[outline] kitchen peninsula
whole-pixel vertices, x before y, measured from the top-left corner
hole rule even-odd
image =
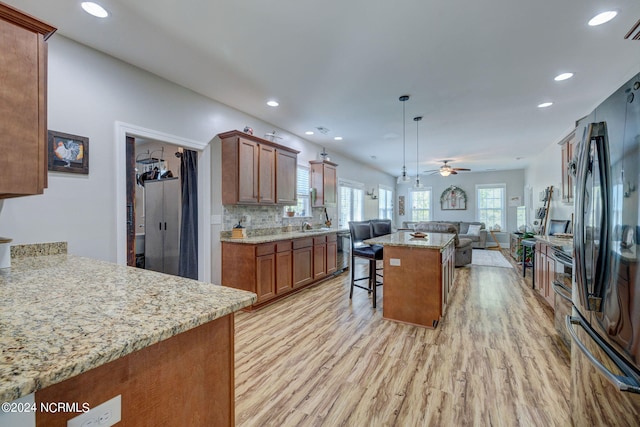
[[[423,238],[414,237],[410,232],[402,231],[366,240],[365,243],[384,246],[384,269],[383,318],[430,328],[435,328],[444,314],[448,300],[448,295],[453,283],[455,250],[454,243],[455,234],[437,233],[425,233]]]
[[[123,425],[234,425],[234,312],[255,302],[255,294],[202,282],[60,253],[43,256],[13,257],[11,268],[0,270],[0,339],[2,350],[0,362],[0,402],[9,402],[35,392],[35,402],[40,408],[40,402],[85,402],[92,408],[120,394]],[[79,413],[37,411],[34,423],[38,426],[67,426],[66,421]]]

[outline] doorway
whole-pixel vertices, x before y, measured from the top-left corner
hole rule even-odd
[[[128,250],[132,245],[128,242],[127,221],[131,222],[130,217],[132,213],[128,206],[127,193],[127,159],[132,157],[127,155],[127,138],[134,139],[151,140],[169,147],[176,148],[180,146],[197,152],[198,168],[197,176],[198,190],[198,211],[197,215],[198,231],[198,280],[210,282],[211,278],[211,228],[210,223],[211,201],[211,185],[210,181],[211,171],[211,155],[209,142],[199,142],[121,122],[116,122],[116,231],[116,263],[127,265]]]

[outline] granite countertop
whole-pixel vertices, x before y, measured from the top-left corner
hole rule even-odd
[[[441,233],[426,233],[426,238],[416,238],[411,235],[414,232],[402,231],[369,239],[364,241],[364,243],[371,244],[394,246],[400,246],[426,248],[437,249],[442,249],[448,245],[455,236],[455,234]]]
[[[257,244],[273,242],[300,238],[317,236],[335,233],[340,233],[346,231],[342,229],[326,229],[315,229],[303,232],[298,230],[290,232],[284,232],[258,236],[248,237],[240,239],[236,239],[228,237],[221,237],[220,242],[227,242],[245,244]]]
[[[159,273],[70,255],[51,255],[13,259],[11,268],[0,270],[0,402],[10,401],[59,382],[250,305],[256,301],[256,295],[249,292]]]
[[[560,249],[565,252],[569,254],[573,253],[573,238],[571,237],[544,236],[539,235],[535,235],[534,238],[539,241],[541,241],[552,247]]]

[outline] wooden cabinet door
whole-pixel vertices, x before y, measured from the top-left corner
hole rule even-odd
[[[327,247],[326,243],[324,244],[314,245],[313,250],[313,279],[316,280],[321,278],[327,275]]]
[[[272,254],[260,256],[256,258],[256,291],[258,298],[257,302],[262,302],[272,298],[276,295],[275,280],[275,254]]]
[[[258,183],[259,193],[258,202],[262,204],[275,204],[276,180],[275,170],[276,156],[276,151],[273,147],[261,144],[259,144],[259,166]]]
[[[259,145],[252,141],[241,138],[239,138],[238,145],[238,203],[258,203],[259,187],[258,189],[259,169]]]
[[[1,84],[0,109],[2,116],[0,123],[0,199],[4,198],[38,194],[42,194],[47,185],[47,87],[47,47],[44,36],[54,32],[55,28],[0,3],[0,67]]]
[[[293,250],[293,287],[295,288],[313,282],[313,245],[308,247]]]
[[[540,242],[536,242],[535,249],[535,278],[534,289],[539,290],[543,289],[543,285],[544,281],[546,266],[546,256],[543,251],[545,247]]]
[[[324,167],[324,205],[335,205],[337,202],[337,168],[331,165],[325,164]]]
[[[288,249],[288,251],[276,253],[276,294],[281,295],[290,291],[293,289],[293,281],[292,270],[293,258],[292,251]]]
[[[546,270],[547,275],[546,280],[545,298],[550,305],[554,308],[554,296],[553,283],[555,276],[555,261],[553,257],[547,255],[547,266]]]
[[[326,271],[327,275],[335,273],[337,270],[337,240],[331,241],[328,240],[326,246]]]
[[[297,154],[281,150],[276,150],[276,201],[278,204],[293,205],[297,203]]]

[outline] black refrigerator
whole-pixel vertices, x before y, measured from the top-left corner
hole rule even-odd
[[[566,326],[572,338],[571,367],[571,396],[572,418],[574,426],[640,426],[640,245],[640,201],[639,197],[640,165],[640,75],[639,73],[614,93],[588,116],[580,120],[577,131],[582,137],[575,162],[576,192],[574,240],[574,283],[572,293],[572,315],[567,317]]]

